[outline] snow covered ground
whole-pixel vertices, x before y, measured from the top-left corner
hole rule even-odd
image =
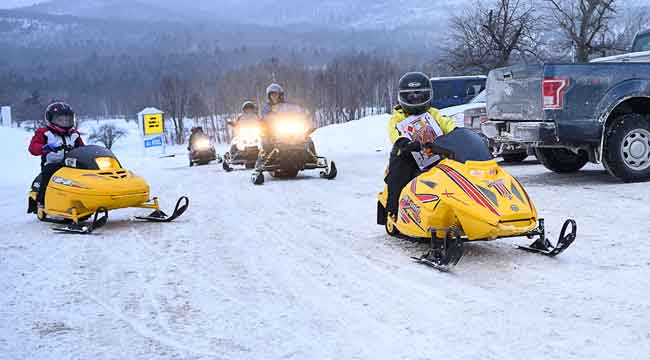
[[[600,167],[592,165],[575,175],[552,174],[531,159],[522,165],[505,167],[524,184],[555,238],[563,220],[570,216],[578,221],[578,241],[556,260],[515,250],[512,245],[527,239],[466,245],[466,254],[453,273],[442,273],[411,262],[409,256],[421,253],[425,247],[387,237],[382,227],[375,225],[375,195],[382,185],[382,175],[389,149],[385,142],[385,115],[322,129],[315,134],[317,146],[337,163],[340,173],[336,181],[321,180],[316,172],[304,172],[295,180],[269,179],[261,188],[251,185],[248,171],[224,172],[219,164],[189,168],[184,154],[168,159],[145,159],[126,141],[114,149],[124,165],[148,179],[154,192],[168,209],[181,194],[191,199],[189,212],[172,224],[134,223],[128,219],[142,210],[112,211],[108,224],[91,236],[53,234],[48,226],[25,214],[27,188],[38,168],[38,160],[25,152],[29,134],[21,130],[0,128],[0,149],[7,168],[0,183],[0,224],[5,234],[0,239],[0,359],[544,359],[647,359],[650,352],[650,252],[647,245],[650,212],[648,184],[619,184]]]

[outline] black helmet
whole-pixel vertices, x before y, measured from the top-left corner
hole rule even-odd
[[[424,113],[429,108],[430,108],[433,95],[432,86],[429,77],[423,73],[419,72],[409,72],[402,76],[399,82],[399,93],[398,95],[399,103],[408,115],[418,115]]]
[[[284,89],[280,85],[276,83],[272,83],[267,87],[266,92],[267,99],[270,101],[270,94],[275,92],[279,94],[280,96],[280,100],[278,101],[283,102],[284,100]]]
[[[75,114],[71,107],[67,103],[58,101],[57,102],[53,102],[48,105],[45,112],[45,119],[48,125],[56,130],[66,132],[75,126]]]
[[[246,101],[242,104],[241,111],[244,112],[245,112],[246,109],[252,109],[253,111],[257,111],[257,107],[256,104],[251,101]]]

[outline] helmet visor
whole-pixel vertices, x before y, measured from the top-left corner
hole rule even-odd
[[[73,127],[74,127],[75,123],[74,115],[68,114],[57,114],[52,117],[52,123],[57,126],[65,129],[69,129]]]
[[[425,104],[431,100],[431,90],[402,90],[399,95],[401,102],[409,105],[416,106]]]

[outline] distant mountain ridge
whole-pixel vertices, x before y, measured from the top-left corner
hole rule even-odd
[[[427,22],[429,27],[439,24],[451,16],[452,12],[457,11],[469,0],[461,0],[453,2],[442,0],[432,0],[425,2],[418,0],[371,0],[352,1],[346,0],[324,0],[306,5],[302,0],[219,0],[195,0],[185,3],[173,0],[50,0],[20,9],[22,10],[59,15],[70,15],[83,17],[106,18],[150,19],[172,21],[194,21],[217,22],[227,20],[234,23],[267,25],[272,26],[304,25],[320,27],[344,27],[351,30],[397,29],[403,27],[410,27]]]

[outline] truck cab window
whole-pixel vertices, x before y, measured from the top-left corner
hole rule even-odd
[[[633,43],[632,52],[650,51],[650,32],[645,33],[645,34],[637,36]]]

